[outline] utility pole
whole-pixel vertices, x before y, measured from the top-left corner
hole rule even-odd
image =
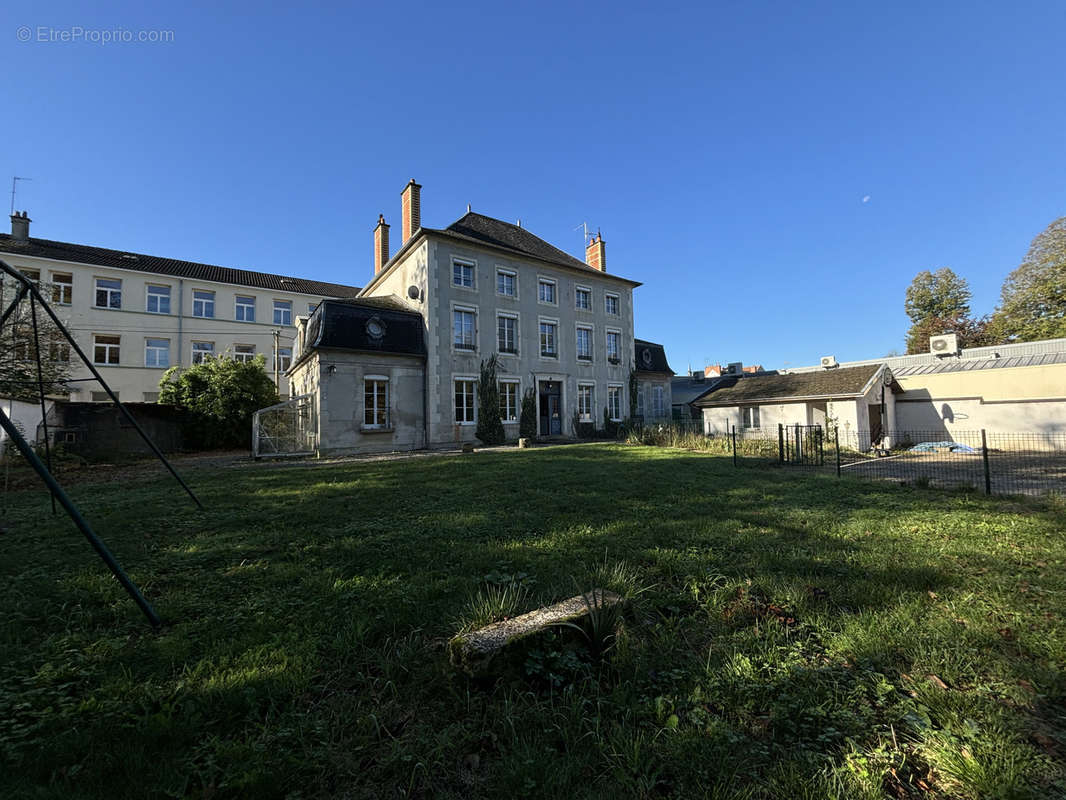
[[[274,344],[274,378],[277,389],[280,395],[280,352],[279,348],[280,340],[280,329],[273,329],[272,333]]]

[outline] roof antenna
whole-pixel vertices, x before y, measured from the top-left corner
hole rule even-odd
[[[17,176],[13,176],[11,195],[11,207],[10,214],[14,216],[15,206],[15,202],[17,186],[17,181],[28,181],[33,179]]]
[[[574,228],[575,231],[579,230],[583,230],[584,242],[587,247],[590,239],[589,227],[587,222],[584,222]]]

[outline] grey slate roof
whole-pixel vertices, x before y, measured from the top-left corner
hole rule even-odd
[[[360,351],[425,356],[423,321],[419,313],[408,309],[397,299],[389,297],[371,297],[352,300],[324,300],[308,320],[305,339],[308,344],[307,351],[319,348],[334,348]],[[383,335],[376,337],[371,334],[369,323],[373,320],[382,328]]]
[[[824,369],[819,372],[795,373],[791,374],[767,373],[741,377],[731,376],[719,378],[706,393],[693,403],[698,406],[732,405],[798,398],[829,398],[853,396],[861,392],[882,366],[881,363],[859,367]]]
[[[180,278],[218,282],[265,289],[306,294],[322,297],[354,297],[361,291],[358,287],[179,260],[90,246],[32,238],[24,242],[13,239],[9,234],[0,234],[0,255],[7,253],[85,264],[174,276]]]
[[[663,345],[634,338],[636,366],[634,371],[641,372],[649,372],[674,374],[667,361]]]
[[[708,391],[719,379],[718,377],[707,377],[700,379],[687,375],[682,375],[671,378],[671,393],[673,405],[682,405],[690,403]]]
[[[1066,352],[1034,354],[982,359],[947,359],[931,364],[916,364],[893,369],[893,374],[897,377],[905,377],[918,375],[937,374],[1003,368],[1037,366],[1066,363]]]

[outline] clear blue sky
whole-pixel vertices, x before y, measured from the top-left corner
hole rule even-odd
[[[377,2],[354,9],[315,4],[143,3],[9,3],[3,12],[0,55],[7,111],[1,135],[5,179],[24,174],[17,206],[30,210],[36,236],[362,285],[371,273],[371,230],[382,211],[399,239],[399,192],[411,176],[423,184],[423,222],[442,227],[472,208],[524,226],[575,255],[582,255],[581,222],[603,229],[610,270],[646,283],[636,292],[637,336],[664,342],[674,370],[721,360],[779,366],[811,363],[827,353],[842,359],[876,357],[903,345],[903,291],[917,270],[948,265],[971,281],[978,313],[992,310],[1004,275],[1017,265],[1033,236],[1066,211],[1066,88],[1062,55],[1066,3],[793,3],[644,4],[496,3],[477,6]],[[74,29],[173,30],[171,44],[36,41]],[[31,29],[31,42],[18,42],[20,25]]]

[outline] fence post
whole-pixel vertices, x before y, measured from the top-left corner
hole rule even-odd
[[[991,482],[989,457],[987,444],[986,429],[981,429],[983,467],[984,471],[985,487],[986,496],[991,494]]]
[[[837,477],[841,477],[840,445],[839,447],[839,427],[834,425],[834,442],[836,454],[836,469]]]
[[[736,435],[736,430],[735,425],[732,425],[732,440],[733,462],[734,467],[738,466],[737,465],[737,458]]]
[[[784,445],[783,424],[779,422],[778,426],[779,440],[779,463],[784,463]]]

